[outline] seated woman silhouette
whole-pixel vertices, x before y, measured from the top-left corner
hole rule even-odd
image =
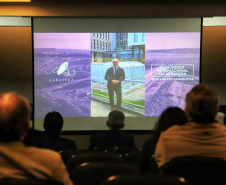
[[[145,142],[142,149],[141,153],[136,162],[137,167],[144,173],[158,173],[158,167],[154,159],[154,156],[156,145],[159,139],[161,132],[165,131],[169,128],[174,125],[183,125],[187,123],[187,119],[186,115],[184,111],[178,107],[170,107],[163,111],[158,120],[155,126],[155,132],[151,138],[146,141]],[[153,157],[153,160],[150,159]]]

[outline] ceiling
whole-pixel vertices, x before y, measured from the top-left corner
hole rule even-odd
[[[84,17],[201,17],[222,16],[226,16],[226,0],[138,0],[107,0],[85,0],[81,1],[73,0],[31,0],[31,3],[0,3],[0,16],[61,16]]]
[[[0,3],[0,16],[17,16],[40,17],[100,17],[104,18],[111,17],[143,17],[141,18],[150,17],[156,18],[175,17],[203,17],[222,16],[226,16],[226,1],[218,0],[146,0],[108,0],[110,1],[102,0],[85,0],[81,1],[71,0],[32,0],[31,3]],[[205,48],[204,46],[203,50],[203,54],[208,53],[215,53],[217,56],[213,55],[204,57],[202,59],[202,78],[212,80],[226,79],[226,74],[223,67],[225,61],[224,50],[220,54],[218,49],[213,52],[211,47]],[[21,69],[24,69],[28,69],[25,71],[32,71],[32,66],[22,62],[18,64],[20,68],[14,63],[14,68],[7,65],[8,70],[7,71],[2,68],[0,76],[1,78],[8,74],[15,74],[15,69],[19,69],[21,68],[20,72],[17,76],[26,80],[32,78],[31,72],[27,73]],[[8,78],[15,79],[15,76],[8,75]],[[218,57],[216,64],[214,60]],[[219,37],[219,42],[222,40]],[[208,43],[207,46],[211,46]]]

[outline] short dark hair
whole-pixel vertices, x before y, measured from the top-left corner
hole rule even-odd
[[[166,130],[170,127],[174,125],[183,125],[187,123],[187,117],[185,113],[181,108],[177,107],[168,107],[168,108],[164,110],[160,116],[156,125],[156,130],[160,132],[162,132]]]
[[[160,116],[155,126],[156,131],[152,137],[153,143],[155,148],[157,142],[158,142],[161,132],[163,132],[167,130],[169,128],[175,125],[184,125],[186,124],[188,120],[187,119],[186,113],[181,109],[178,107],[169,107],[163,111]]]
[[[116,110],[114,110],[110,112],[108,116],[108,120],[107,125],[110,127],[114,129],[119,129],[124,127],[125,114],[124,116],[123,112]]]
[[[210,123],[214,121],[218,111],[218,96],[216,91],[205,85],[201,84],[199,84],[192,88],[190,92],[186,94],[186,107],[188,115],[191,120],[192,121],[200,123]]]
[[[19,141],[21,136],[25,134],[28,130],[29,119],[30,113],[30,104],[29,104],[27,99],[22,96],[21,96],[14,92],[10,92],[6,93],[0,94],[0,141],[4,142],[15,141]]]
[[[58,112],[55,111],[51,112],[47,113],[47,114],[44,119],[44,123],[43,125],[47,136],[48,135],[59,135],[63,126],[63,118],[61,114]]]

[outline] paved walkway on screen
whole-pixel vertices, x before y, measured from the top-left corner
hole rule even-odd
[[[91,116],[94,117],[107,117],[110,111],[110,106],[109,104],[100,102],[92,99],[91,102]],[[136,117],[141,115],[134,113],[130,111],[122,110],[122,111],[125,115],[125,117]]]

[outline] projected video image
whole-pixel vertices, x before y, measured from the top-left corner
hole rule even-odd
[[[145,69],[145,116],[159,116],[163,110],[170,106],[176,106],[180,107],[184,110],[185,104],[184,98],[187,92],[195,85],[199,83],[200,61],[200,33],[146,33],[145,52],[145,58],[146,62]]]
[[[104,115],[103,112],[107,111],[109,112],[115,109],[120,110],[124,110],[126,116],[144,116],[144,112],[145,104],[144,100],[145,94],[145,85],[144,87],[145,79],[145,33],[91,33],[91,86],[92,90],[91,103],[91,116],[99,117]]]
[[[51,111],[58,111],[65,117],[89,117],[91,111],[90,100],[91,96],[90,91],[91,87],[90,72],[90,33],[34,33],[34,63],[35,85],[35,117],[45,117],[46,114]]]
[[[163,110],[170,106],[177,106],[184,109],[185,104],[184,99],[187,92],[195,85],[199,83],[200,59],[200,32],[152,33],[126,33],[34,33],[34,63],[35,85],[35,118],[43,118],[49,111],[58,111],[65,117],[106,117],[111,110],[122,110],[127,117],[148,116],[159,116]]]

